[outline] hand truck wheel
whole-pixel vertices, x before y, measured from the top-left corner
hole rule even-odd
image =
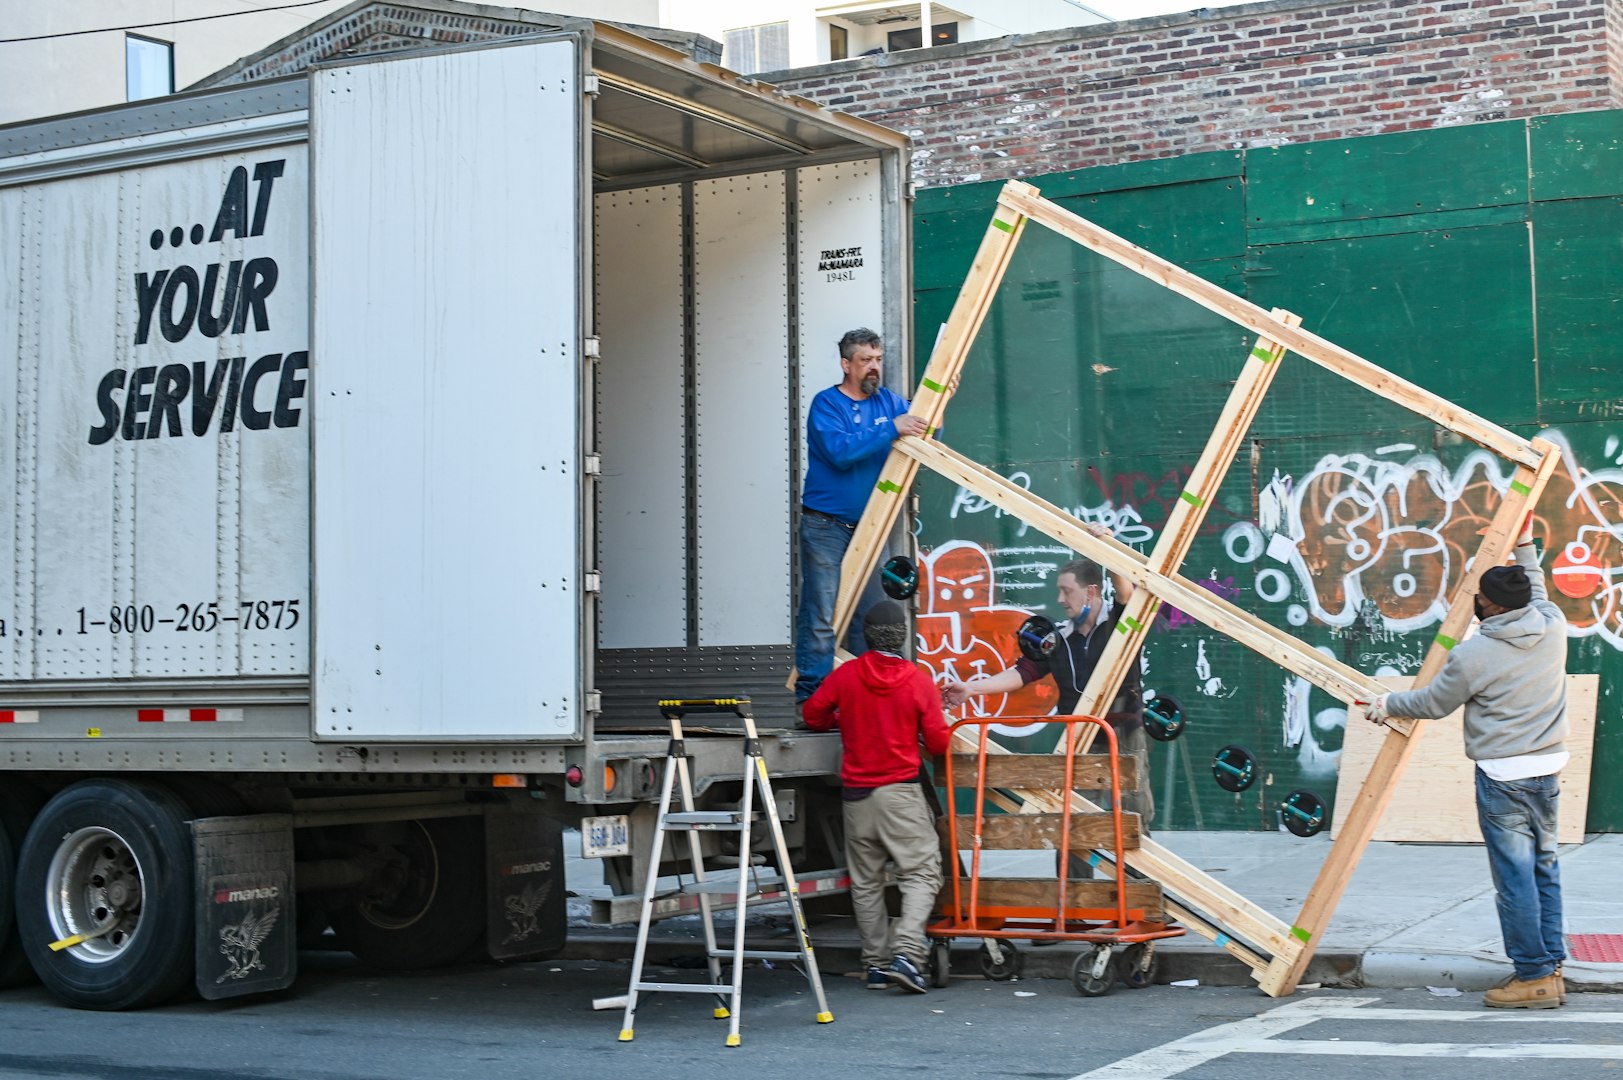
[[[929,973],[931,986],[938,989],[945,988],[950,984],[950,942],[945,939],[938,939],[931,945],[929,961]]]
[[[989,938],[983,945],[979,955],[980,970],[985,977],[994,981],[1007,981],[1018,977],[1023,969],[1023,957],[1012,941],[1006,940],[994,942]],[[1001,954],[1002,960],[995,959],[993,951],[995,947]]]
[[[1097,997],[1107,995],[1113,990],[1117,975],[1115,961],[1109,945],[1101,944],[1092,950],[1079,953],[1073,962],[1071,970],[1071,980],[1079,993],[1087,997]]]
[[[1127,947],[1121,955],[1118,966],[1122,981],[1129,989],[1141,989],[1152,984],[1158,971],[1159,961],[1153,942],[1140,942]]]

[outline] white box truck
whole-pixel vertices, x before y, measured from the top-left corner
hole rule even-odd
[[[0,128],[0,476],[0,944],[0,982],[36,974],[65,1002],[104,1010],[158,1003],[192,983],[208,999],[277,988],[293,980],[298,935],[331,926],[349,949],[379,966],[427,966],[475,954],[535,957],[563,945],[561,826],[583,822],[620,895],[635,891],[666,739],[658,698],[751,696],[796,848],[833,868],[837,741],[795,729],[787,690],[804,404],[838,377],[836,339],[863,324],[886,335],[895,386],[909,345],[905,137],[808,104],[606,25],[583,23],[498,44],[342,59],[299,75]],[[722,723],[689,731],[687,746],[708,804],[737,799],[742,747]]]

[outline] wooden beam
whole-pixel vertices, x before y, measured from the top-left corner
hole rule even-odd
[[[1111,571],[1123,575],[1190,616],[1267,657],[1343,701],[1371,700],[1382,688],[1376,680],[1322,654],[1244,610],[1181,577],[1159,574],[1147,567],[1145,556],[1112,539],[1093,536],[1079,521],[1017,485],[936,442],[906,436],[896,441],[898,449],[963,487]]]
[[[1147,251],[1042,197],[1034,189],[1024,184],[1019,190],[1007,190],[1000,202],[1031,219],[1217,313],[1394,402],[1472,440],[1520,466],[1535,470],[1539,459],[1526,440],[1442,398],[1313,333],[1284,323],[1255,305]]]
[[[923,418],[932,433],[941,427],[950,393],[1003,277],[1025,225],[1025,217],[1009,209],[1004,197],[1037,190],[1018,181],[1006,186],[958,298],[912,398],[909,414]],[[892,451],[888,458],[844,556],[833,621],[836,642],[843,638],[866,582],[871,578],[916,475],[917,463]]]
[[[1030,788],[1058,790],[1064,786],[1064,758],[1043,754],[1010,754],[1005,756],[988,755],[985,782],[988,788]],[[1109,757],[1105,754],[1078,754],[1075,760],[1072,788],[1083,790],[1104,790],[1110,787]],[[977,777],[977,760],[974,754],[954,754],[953,758],[954,780],[961,786],[974,785]],[[1122,791],[1136,790],[1139,785],[1136,758],[1121,758],[1119,762],[1119,778]],[[946,776],[938,764],[937,780],[944,785]]]
[[[1057,897],[1057,880],[994,878],[982,877],[979,882],[977,901],[978,907],[1014,907],[1031,909],[1034,917],[1042,917],[1042,912],[1052,915]],[[1117,892],[1115,880],[1067,881],[1066,905],[1073,909],[1115,909]],[[1142,910],[1146,919],[1158,921],[1164,913],[1162,888],[1154,882],[1129,880],[1126,885],[1127,908]],[[943,910],[951,910],[952,883],[949,877],[939,895],[938,907]],[[961,876],[960,886],[967,916],[970,881]]]
[[[1295,989],[1333,914],[1359,860],[1396,789],[1396,781],[1413,752],[1416,738],[1424,731],[1425,721],[1392,722],[1368,776],[1339,827],[1339,832],[1291,931],[1301,948],[1275,956],[1259,985],[1272,996],[1285,996]],[[1531,446],[1541,457],[1535,468],[1519,468],[1486,531],[1486,536],[1454,592],[1448,613],[1415,678],[1416,688],[1428,684],[1445,665],[1448,653],[1470,624],[1480,576],[1488,568],[1504,563],[1524,520],[1559,463],[1559,450],[1547,440],[1535,439]],[[1351,709],[1348,723],[1365,722],[1359,709]]]
[[[1260,337],[1250,351],[1211,436],[1191,471],[1187,485],[1170,512],[1146,565],[1161,575],[1175,575],[1189,551],[1213,499],[1217,497],[1230,464],[1235,458],[1286,352],[1282,344]],[[1082,691],[1076,710],[1080,715],[1105,716],[1131,670],[1162,601],[1149,589],[1135,589],[1125,606],[1123,614]],[[1301,316],[1276,308],[1271,315],[1289,326],[1299,325]],[[1079,749],[1088,750],[1098,730],[1089,724],[1080,733]],[[1063,753],[1063,745],[1058,745],[1055,753]]]
[[[1011,814],[985,815],[981,829],[981,845],[984,850],[1060,850],[1062,813]],[[1070,850],[1074,852],[1115,848],[1113,816],[1109,811],[1071,814]],[[1141,830],[1138,814],[1123,812],[1122,819],[1124,848],[1130,850],[1139,847]],[[975,822],[974,815],[959,815],[957,823],[958,840],[962,846],[972,842]],[[948,820],[942,818],[936,825],[943,834],[948,828]]]

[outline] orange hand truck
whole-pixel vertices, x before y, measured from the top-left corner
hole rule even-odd
[[[1093,717],[969,717],[952,725],[955,746],[960,729],[979,728],[974,764],[974,814],[962,817],[955,811],[960,769],[970,757],[947,752],[943,776],[948,816],[947,839],[952,881],[941,893],[939,916],[929,924],[931,980],[939,988],[950,979],[950,940],[958,937],[981,938],[981,973],[997,981],[1016,978],[1024,965],[1014,940],[1040,942],[1079,941],[1096,946],[1079,953],[1071,968],[1072,982],[1085,997],[1109,994],[1118,978],[1133,989],[1153,983],[1156,965],[1154,942],[1186,933],[1166,919],[1159,883],[1127,878],[1123,852],[1138,845],[1138,817],[1121,812],[1122,772],[1115,732],[1107,722]],[[1102,813],[1079,813],[1067,798],[1063,812],[985,814],[989,788],[1019,795],[1020,790],[1068,793],[1079,789],[1109,788],[1111,809]],[[1064,724],[1064,754],[988,754],[990,725],[1026,721]],[[1055,850],[1058,880],[981,877],[981,856],[988,846],[995,850]],[[1068,881],[1068,852],[1089,853],[1090,866],[1104,861],[1096,852],[1105,852],[1114,867],[1114,880]],[[1109,754],[1077,756],[1078,737],[1084,724],[1101,727]],[[961,863],[963,829],[968,829],[969,868],[966,880]],[[1118,961],[1113,949],[1116,945],[1127,945]],[[1008,807],[1013,800],[1006,795],[997,801]],[[1143,781],[1132,769],[1133,787]]]

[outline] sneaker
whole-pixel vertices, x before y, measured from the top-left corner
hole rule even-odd
[[[1490,990],[1484,995],[1483,1004],[1487,1007],[1498,1008],[1552,1009],[1562,1006],[1560,975],[1552,974],[1539,979],[1525,980],[1513,977],[1502,986]]]
[[[868,990],[884,990],[890,988],[891,982],[886,970],[876,967],[868,967],[866,974],[866,985]]]
[[[928,985],[925,977],[916,964],[909,957],[897,953],[887,974],[889,981],[915,993],[923,994],[928,992]]]

